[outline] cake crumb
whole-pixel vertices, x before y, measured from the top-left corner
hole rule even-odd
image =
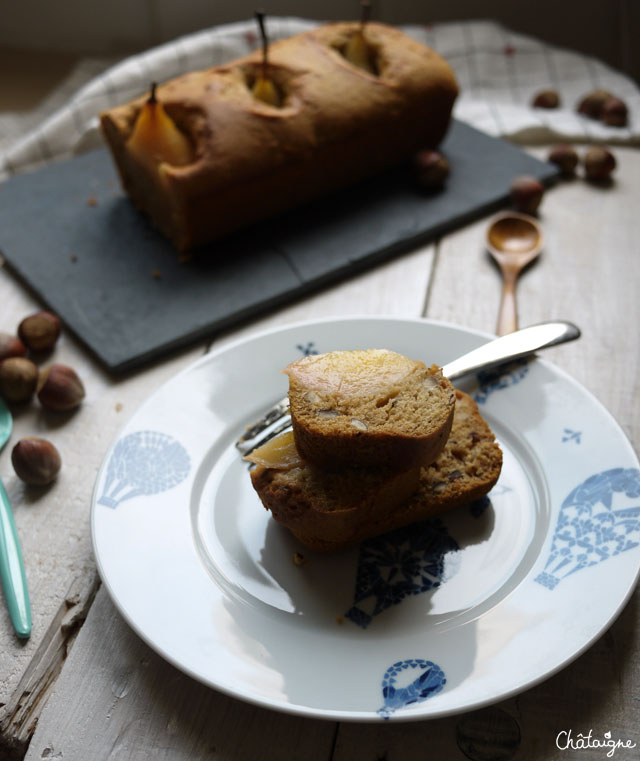
[[[123,404],[119,402],[115,404],[115,410],[116,412],[120,412],[123,408]]]
[[[152,277],[157,280],[161,279],[161,274],[159,270],[155,269],[152,272]]]
[[[92,196],[88,198],[86,202],[88,206],[92,207],[96,207],[98,204],[98,202],[96,198]]]
[[[303,564],[305,561],[305,556],[298,552],[295,552],[292,559],[294,564],[299,566]]]
[[[343,618],[342,616],[338,616],[336,619],[336,622],[341,625],[343,622]]]
[[[75,253],[71,253],[69,258],[71,262],[77,262],[78,258],[76,254]]]

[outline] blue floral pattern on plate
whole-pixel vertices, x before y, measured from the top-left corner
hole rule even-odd
[[[387,719],[397,710],[429,699],[442,690],[446,682],[445,674],[439,666],[431,661],[420,659],[408,659],[394,663],[385,673],[382,682],[382,692],[384,704],[377,712],[382,718]],[[398,686],[399,676],[412,676],[411,672],[416,669],[420,669],[418,676],[405,686]]]
[[[523,359],[518,361],[504,364],[490,370],[478,372],[477,378],[479,386],[479,390],[474,395],[475,401],[479,404],[484,404],[492,393],[498,390],[504,389],[519,383],[525,378],[529,371],[529,365],[527,359]]]
[[[297,344],[296,349],[301,352],[303,356],[317,355],[319,352],[315,347],[315,343],[312,341],[310,341],[305,344]]]
[[[584,568],[595,565],[621,553],[636,547],[640,544],[640,504],[613,509],[613,495],[624,495],[627,499],[640,500],[640,470],[633,468],[615,468],[591,476],[572,491],[563,502],[558,518],[550,553],[543,572],[534,580],[552,591],[564,578]]]
[[[382,536],[365,541],[360,546],[353,606],[345,613],[345,617],[362,628],[367,628],[375,616],[392,606],[398,604],[408,596],[415,595],[434,589],[442,584],[444,569],[444,556],[449,552],[459,550],[459,545],[449,534],[443,523],[436,518],[398,529]]]
[[[183,481],[188,475],[190,468],[190,458],[185,448],[174,437],[158,432],[146,430],[130,434],[117,441],[108,463],[102,493],[97,502],[111,508],[115,508],[122,502],[137,496],[158,494],[174,487]]]
[[[572,440],[575,444],[581,444],[582,431],[575,431],[564,427],[562,439],[562,443],[565,443]]]

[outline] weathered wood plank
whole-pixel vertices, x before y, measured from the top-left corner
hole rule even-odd
[[[4,602],[0,605],[0,752],[13,748],[23,755],[45,699],[64,661],[69,647],[95,592],[97,580],[90,540],[89,509],[94,480],[103,457],[116,432],[144,398],[165,379],[202,354],[202,348],[191,349],[139,375],[116,382],[106,375],[68,333],[64,332],[54,351],[43,363],[62,362],[75,368],[85,384],[87,396],[79,411],[69,414],[46,413],[37,402],[14,407],[14,434],[0,456],[0,474],[11,500],[24,555],[32,606],[33,630],[31,638],[25,642],[15,637]],[[37,435],[51,440],[61,452],[63,464],[60,476],[51,487],[44,489],[25,486],[14,474],[10,460],[11,447],[24,435]],[[14,332],[21,318],[42,307],[0,267],[0,330]]]
[[[272,761],[286,757],[317,761],[328,760],[336,730],[332,723],[284,715],[246,704],[197,683],[164,661],[144,644],[119,616],[103,587],[98,595],[65,668],[55,687],[25,758],[104,761],[172,761],[214,758],[221,761]]]

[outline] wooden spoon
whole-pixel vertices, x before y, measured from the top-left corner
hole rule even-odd
[[[489,225],[486,244],[489,251],[501,270],[503,282],[497,329],[497,335],[504,335],[518,329],[516,298],[516,281],[521,271],[540,254],[543,243],[543,234],[540,226],[536,219],[528,215],[515,212],[504,212],[495,217]]]

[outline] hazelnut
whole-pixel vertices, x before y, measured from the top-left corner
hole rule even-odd
[[[578,155],[575,149],[568,145],[558,145],[552,148],[548,156],[548,161],[558,166],[562,174],[566,176],[570,176],[574,174],[579,160]]]
[[[555,109],[560,106],[560,99],[558,93],[554,90],[549,89],[537,93],[532,100],[532,106],[536,108]]]
[[[418,182],[423,188],[432,189],[436,189],[442,187],[448,177],[450,170],[449,162],[438,151],[424,150],[417,153],[414,157],[413,165],[416,178]]]
[[[27,352],[27,348],[17,336],[4,332],[0,332],[0,361],[10,357],[24,357]]]
[[[11,457],[12,464],[17,475],[21,480],[30,485],[43,486],[50,484],[57,476],[61,468],[61,457],[55,446],[45,439],[34,437],[26,437],[19,440],[12,450]]]
[[[616,97],[611,97],[605,101],[600,115],[601,121],[609,126],[622,127],[627,125],[628,110],[626,104],[620,99]]]
[[[587,151],[584,157],[584,166],[587,179],[597,182],[602,182],[608,180],[611,174],[616,167],[617,163],[613,154],[604,147],[594,146]]]
[[[79,377],[72,368],[62,364],[53,364],[41,371],[37,386],[37,396],[42,406],[48,409],[58,411],[66,411],[76,408],[81,402],[85,395],[85,389]]]
[[[38,368],[31,360],[24,357],[10,357],[0,362],[0,393],[8,402],[24,402],[30,400],[36,391],[38,379]]]
[[[538,180],[530,176],[523,175],[515,178],[512,182],[510,188],[510,194],[513,205],[521,212],[529,214],[535,214],[541,202],[544,192],[544,187]]]
[[[612,97],[611,93],[605,90],[598,89],[589,93],[582,98],[577,107],[578,112],[590,118],[599,119],[604,105],[607,100]]]
[[[29,349],[36,352],[48,351],[53,348],[61,332],[61,324],[59,318],[51,312],[41,311],[23,319],[18,328],[18,336]]]

